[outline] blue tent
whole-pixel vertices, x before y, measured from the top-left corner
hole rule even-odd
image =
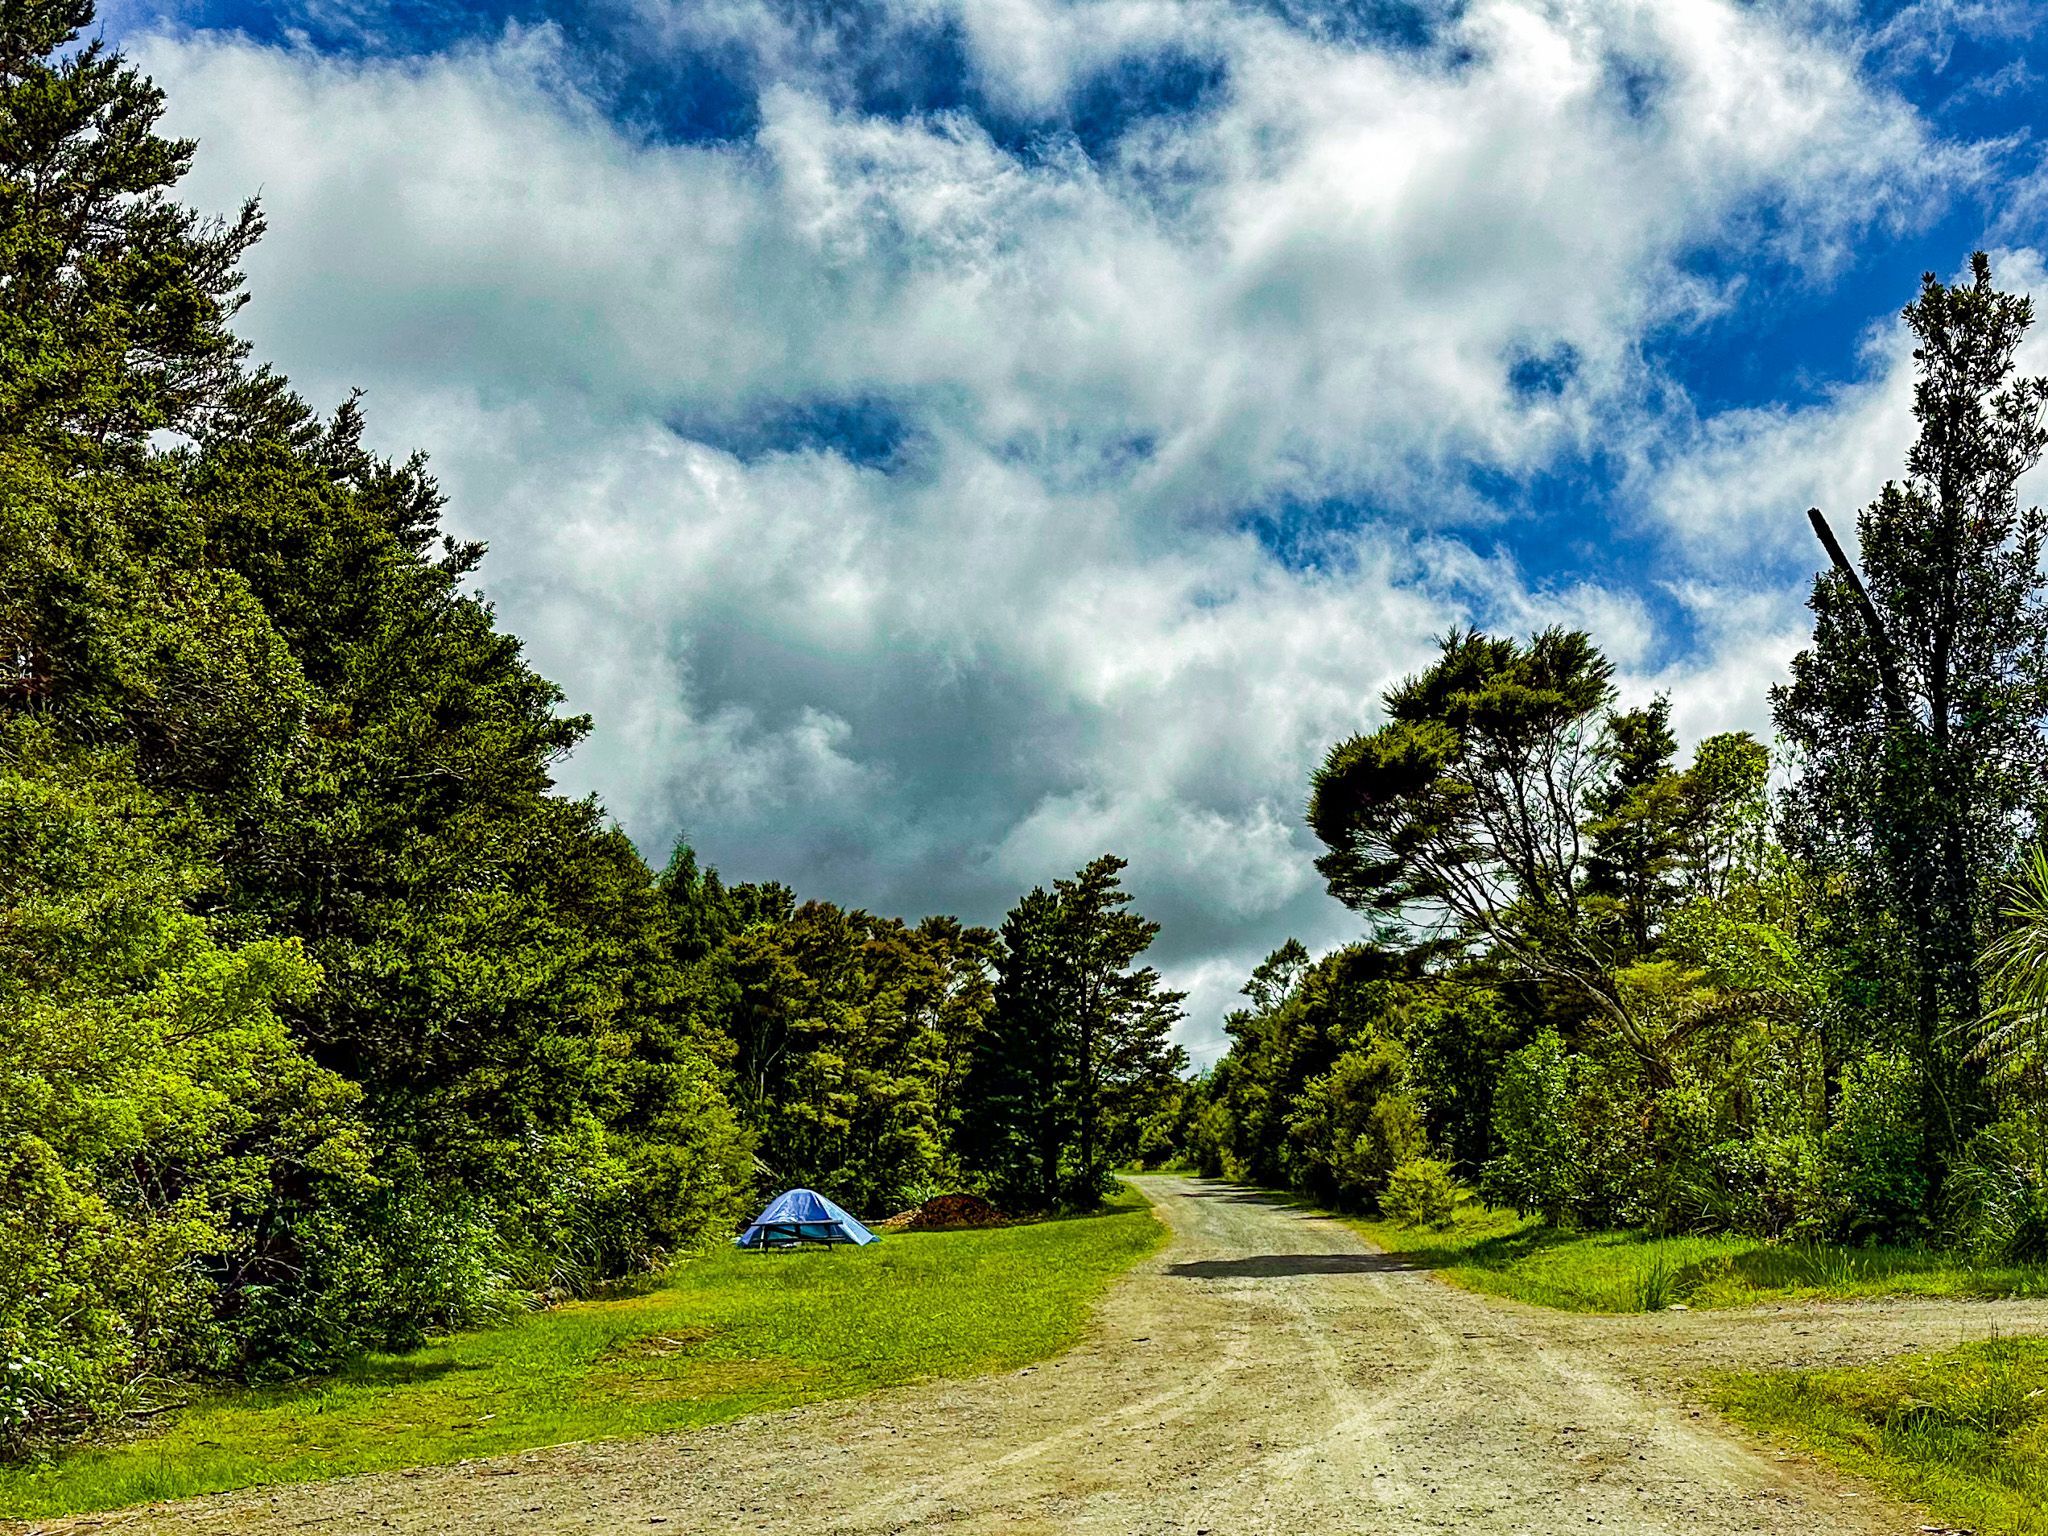
[[[878,1240],[874,1234],[833,1202],[808,1188],[795,1188],[776,1197],[736,1240],[739,1246],[751,1248],[783,1247],[804,1244],[845,1244],[864,1245]]]

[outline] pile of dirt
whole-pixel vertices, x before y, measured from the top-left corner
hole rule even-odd
[[[1010,1218],[995,1206],[980,1197],[962,1192],[934,1197],[911,1209],[893,1215],[881,1224],[884,1229],[894,1231],[941,1231],[994,1227],[1007,1224]]]

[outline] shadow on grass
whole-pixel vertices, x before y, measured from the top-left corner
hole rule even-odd
[[[1167,1266],[1166,1273],[1183,1278],[1208,1280],[1242,1278],[1279,1278],[1314,1275],[1403,1272],[1419,1267],[1402,1261],[1400,1256],[1389,1254],[1324,1253],[1258,1255],[1228,1260],[1189,1261]]]
[[[1585,1235],[1542,1226],[1469,1243],[1431,1244],[1427,1228],[1415,1230],[1412,1241],[1388,1250],[1383,1257],[1399,1261],[1400,1268],[1433,1270],[1457,1267],[1503,1270],[1544,1250],[1580,1241]]]
[[[359,1356],[329,1374],[274,1383],[219,1388],[200,1397],[243,1407],[267,1407],[304,1401],[309,1393],[332,1387],[362,1387],[391,1390],[429,1384],[450,1376],[475,1374],[484,1368],[478,1364],[446,1360],[420,1360],[410,1355],[396,1356]]]
[[[1688,1265],[1676,1278],[1689,1286],[1724,1278],[1756,1290],[1800,1289],[1841,1290],[1873,1285],[1901,1277],[1956,1272],[1962,1267],[1957,1257],[1922,1248],[1864,1247],[1806,1244],[1760,1246],[1747,1252]],[[1968,1288],[1992,1293],[2019,1292],[2040,1287],[2041,1274],[2023,1269],[1988,1268],[1971,1274]]]

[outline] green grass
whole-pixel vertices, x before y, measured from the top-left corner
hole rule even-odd
[[[1537,1220],[1475,1204],[1462,1205],[1448,1228],[1411,1227],[1383,1219],[1358,1219],[1351,1222],[1366,1238],[1395,1255],[1469,1289],[1554,1308],[1586,1312],[1641,1312],[1679,1304],[1697,1308],[1737,1306],[1777,1300],[1830,1299],[1907,1295],[1998,1297],[2048,1294],[2048,1266],[1982,1266],[1927,1248],[1855,1248],[1823,1244],[1784,1244],[1737,1236],[1651,1237],[1638,1232],[1575,1233],[1558,1231]]]
[[[873,1247],[774,1254],[716,1251],[627,1296],[567,1306],[400,1355],[371,1355],[331,1378],[274,1389],[224,1392],[175,1414],[146,1439],[75,1449],[45,1466],[0,1467],[0,1516],[37,1517],[101,1510],[237,1487],[307,1480],[688,1427],[916,1380],[1010,1368],[1055,1352],[1078,1337],[1091,1305],[1115,1276],[1163,1242],[1165,1232],[1140,1195],[1126,1190],[1104,1214],[985,1231],[891,1235]]]
[[[1864,1368],[1758,1374],[1729,1378],[1718,1389],[1717,1406],[1737,1421],[1810,1451],[1932,1509],[1948,1525],[1971,1527],[1985,1536],[2048,1536],[2048,1339],[1997,1339],[1936,1354],[1917,1356]]]

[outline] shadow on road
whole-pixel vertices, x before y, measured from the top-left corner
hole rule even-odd
[[[1300,1211],[1309,1214],[1319,1214],[1311,1204],[1302,1198],[1249,1186],[1210,1182],[1197,1187],[1177,1192],[1180,1198],[1258,1205],[1275,1209]]]
[[[1238,1259],[1191,1261],[1166,1266],[1166,1274],[1197,1279],[1268,1278],[1329,1274],[1405,1272],[1421,1267],[1394,1254],[1325,1253],[1256,1255]]]

